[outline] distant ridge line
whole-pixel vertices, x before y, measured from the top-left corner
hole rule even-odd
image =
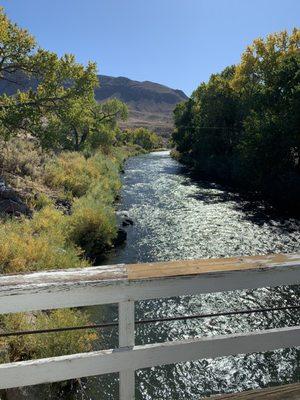
[[[114,77],[106,75],[98,75],[100,86],[94,90],[97,101],[102,102],[112,98],[118,98],[127,104],[129,108],[129,117],[127,122],[121,124],[121,128],[130,128],[145,127],[165,137],[169,137],[174,128],[173,123],[173,110],[177,104],[188,99],[183,90],[170,88],[162,84],[146,80],[142,82],[124,77]],[[15,93],[19,89],[25,91],[31,87],[35,89],[38,83],[37,79],[28,79],[23,73],[16,73],[16,80],[21,83],[19,85],[0,79],[0,94],[6,93],[10,95]]]

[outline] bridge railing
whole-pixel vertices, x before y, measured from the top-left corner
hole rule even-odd
[[[300,284],[300,254],[279,254],[264,256],[167,262],[129,265],[117,265],[33,273],[24,275],[0,275],[0,314],[117,303],[119,307],[119,348],[78,354],[4,364],[0,364],[0,389],[40,384],[117,372],[120,376],[120,400],[134,400],[135,382],[135,371],[142,368],[187,361],[231,355],[266,351],[288,347],[300,346],[300,326],[279,328],[245,333],[195,338],[170,342],[142,345],[135,346],[135,321],[134,302],[140,300],[236,290],[285,285]]]

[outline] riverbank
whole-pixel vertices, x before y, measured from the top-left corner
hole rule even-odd
[[[112,246],[117,235],[117,231],[114,204],[119,192],[121,185],[119,174],[125,159],[129,156],[138,153],[142,150],[134,146],[112,148],[107,154],[99,150],[89,157],[77,152],[64,152],[48,159],[43,163],[42,157],[25,176],[22,166],[19,167],[20,175],[9,180],[9,185],[19,181],[19,185],[11,188],[11,192],[25,204],[28,211],[23,217],[20,212],[11,214],[11,218],[3,217],[0,233],[0,273],[13,273],[44,269],[63,268],[88,265],[90,260],[101,254],[108,248]],[[59,249],[64,249],[62,255]],[[15,169],[18,171],[18,162]]]
[[[125,161],[130,156],[145,153],[141,147],[132,145],[113,147],[106,151],[99,149],[88,156],[81,152],[63,152],[48,157],[31,142],[30,146],[27,141],[22,145],[19,141],[10,144],[25,152],[19,152],[18,157],[14,157],[13,171],[9,170],[9,158],[6,158],[5,188],[2,193],[11,204],[24,204],[26,212],[22,214],[20,209],[10,208],[8,213],[2,212],[0,231],[0,273],[22,273],[30,271],[83,267],[92,265],[95,258],[101,257],[114,246],[118,236],[118,228],[116,214],[116,203],[121,187],[120,175]],[[99,335],[91,330],[50,334],[15,337],[0,340],[0,362],[9,362],[90,351],[94,341],[99,339]],[[14,314],[0,317],[0,330],[9,331],[31,330],[33,326],[37,329],[47,329],[90,324],[90,317],[88,311],[66,309],[49,312]],[[53,396],[62,390],[60,385],[52,385]],[[20,398],[27,397],[20,392]],[[29,145],[32,152],[27,152]]]

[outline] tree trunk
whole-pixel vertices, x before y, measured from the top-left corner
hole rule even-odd
[[[75,151],[79,151],[79,139],[78,132],[76,128],[73,128],[73,133],[75,144],[74,142],[74,147]]]

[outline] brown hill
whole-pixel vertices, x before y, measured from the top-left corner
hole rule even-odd
[[[100,87],[96,89],[95,93],[97,101],[103,101],[107,99],[116,97],[125,102],[128,106],[130,111],[128,121],[122,125],[125,127],[147,127],[164,136],[169,136],[173,128],[172,112],[177,103],[187,100],[187,96],[180,90],[175,90],[163,85],[148,81],[141,82],[122,77],[99,76],[100,83]]]

